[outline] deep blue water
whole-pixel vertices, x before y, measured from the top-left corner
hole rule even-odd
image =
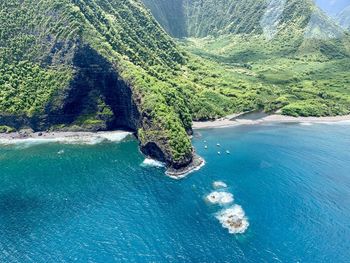
[[[144,157],[137,151],[137,142],[131,138],[119,143],[103,143],[95,145],[74,145],[48,144],[29,147],[0,146],[0,262],[200,262],[350,262],[350,125],[341,124],[304,126],[303,125],[273,125],[251,126],[198,131],[194,139],[194,145],[207,162],[204,168],[180,182],[166,177],[162,168],[141,167]],[[203,198],[213,190],[212,183],[219,180],[228,184],[228,191],[234,194],[235,202],[244,209],[250,225],[244,234],[231,235],[214,216],[222,207],[209,204]],[[228,149],[231,155],[224,153]]]

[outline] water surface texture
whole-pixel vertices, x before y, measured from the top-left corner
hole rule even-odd
[[[94,145],[65,145],[54,143],[29,146],[25,145],[0,146],[0,262],[206,262],[350,262],[350,124],[287,125],[272,125],[252,126],[198,131],[194,139],[194,145],[207,162],[205,167],[180,182],[166,177],[163,168],[142,165],[144,158],[137,149],[137,142],[130,138],[118,143],[101,143]],[[223,228],[217,217],[219,212],[236,204],[242,208],[249,223],[248,229],[242,234],[229,234],[228,229]],[[234,195],[234,204],[212,204],[205,199],[214,189],[214,181],[223,181],[228,186],[224,191]]]

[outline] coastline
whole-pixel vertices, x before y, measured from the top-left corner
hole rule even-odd
[[[53,132],[33,132],[30,130],[22,130],[18,132],[6,133],[0,133],[0,144],[7,145],[21,143],[48,143],[52,142],[69,144],[74,143],[91,144],[95,144],[104,141],[120,141],[133,133],[117,130],[119,131],[93,132],[59,132],[61,131]]]
[[[59,131],[53,132],[34,132],[29,129],[24,129],[17,132],[5,133],[0,133],[0,145],[27,144],[53,143],[72,144],[86,144],[91,145],[103,142],[104,141],[116,142],[121,141],[133,133],[130,132],[122,131],[121,130],[96,132],[63,132]],[[275,114],[270,115],[258,113],[246,113],[234,114],[212,121],[193,122],[193,130],[229,127],[243,125],[256,125],[270,123],[302,123],[306,124],[319,123],[327,123],[350,122],[350,115],[326,117],[294,117]],[[199,156],[195,155],[192,162],[186,167],[179,169],[168,168],[165,173],[169,177],[173,179],[179,180],[184,178],[192,172],[200,170],[205,164],[205,160]]]
[[[187,166],[183,168],[179,169],[174,169],[168,168],[165,173],[166,173],[167,176],[173,179],[179,180],[184,178],[186,177],[193,172],[200,170],[205,164],[205,160],[199,156],[200,155],[195,154],[192,162]]]
[[[346,122],[350,122],[350,115],[337,116],[323,117],[297,117],[287,116],[276,114],[269,115],[259,118],[255,119],[249,118],[249,114],[245,113],[241,113],[243,114],[238,114],[232,118],[232,115],[213,121],[193,122],[193,130],[201,129],[216,128],[221,128],[233,126],[244,125],[252,125],[268,123],[329,123]]]

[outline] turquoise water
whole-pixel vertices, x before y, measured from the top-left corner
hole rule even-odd
[[[137,142],[131,138],[118,143],[102,143],[94,145],[65,145],[52,143],[32,146],[1,146],[0,151],[0,262],[211,262],[350,262],[350,126],[344,124],[303,126],[302,125],[275,125],[251,126],[200,131],[194,138],[194,145],[207,162],[204,168],[181,181],[166,178],[162,168],[140,166],[144,159],[137,149]],[[219,180],[229,185],[226,191],[234,195],[234,202],[242,207],[249,223],[248,229],[242,234],[230,234],[220,223],[216,217],[219,210],[231,207],[210,204],[205,198],[213,189],[212,183]],[[225,154],[228,149],[232,154]]]

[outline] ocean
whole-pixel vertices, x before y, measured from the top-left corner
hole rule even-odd
[[[99,141],[83,144],[61,143],[54,141],[47,143],[18,143],[10,145],[0,144],[0,262],[102,262],[318,262],[350,262],[350,125],[345,123],[304,125],[298,124],[270,124],[202,130],[195,131],[193,142],[197,151],[206,161],[206,166],[182,180],[175,180],[167,177],[161,164],[148,160],[139,152],[136,140],[130,136],[119,141]]]

